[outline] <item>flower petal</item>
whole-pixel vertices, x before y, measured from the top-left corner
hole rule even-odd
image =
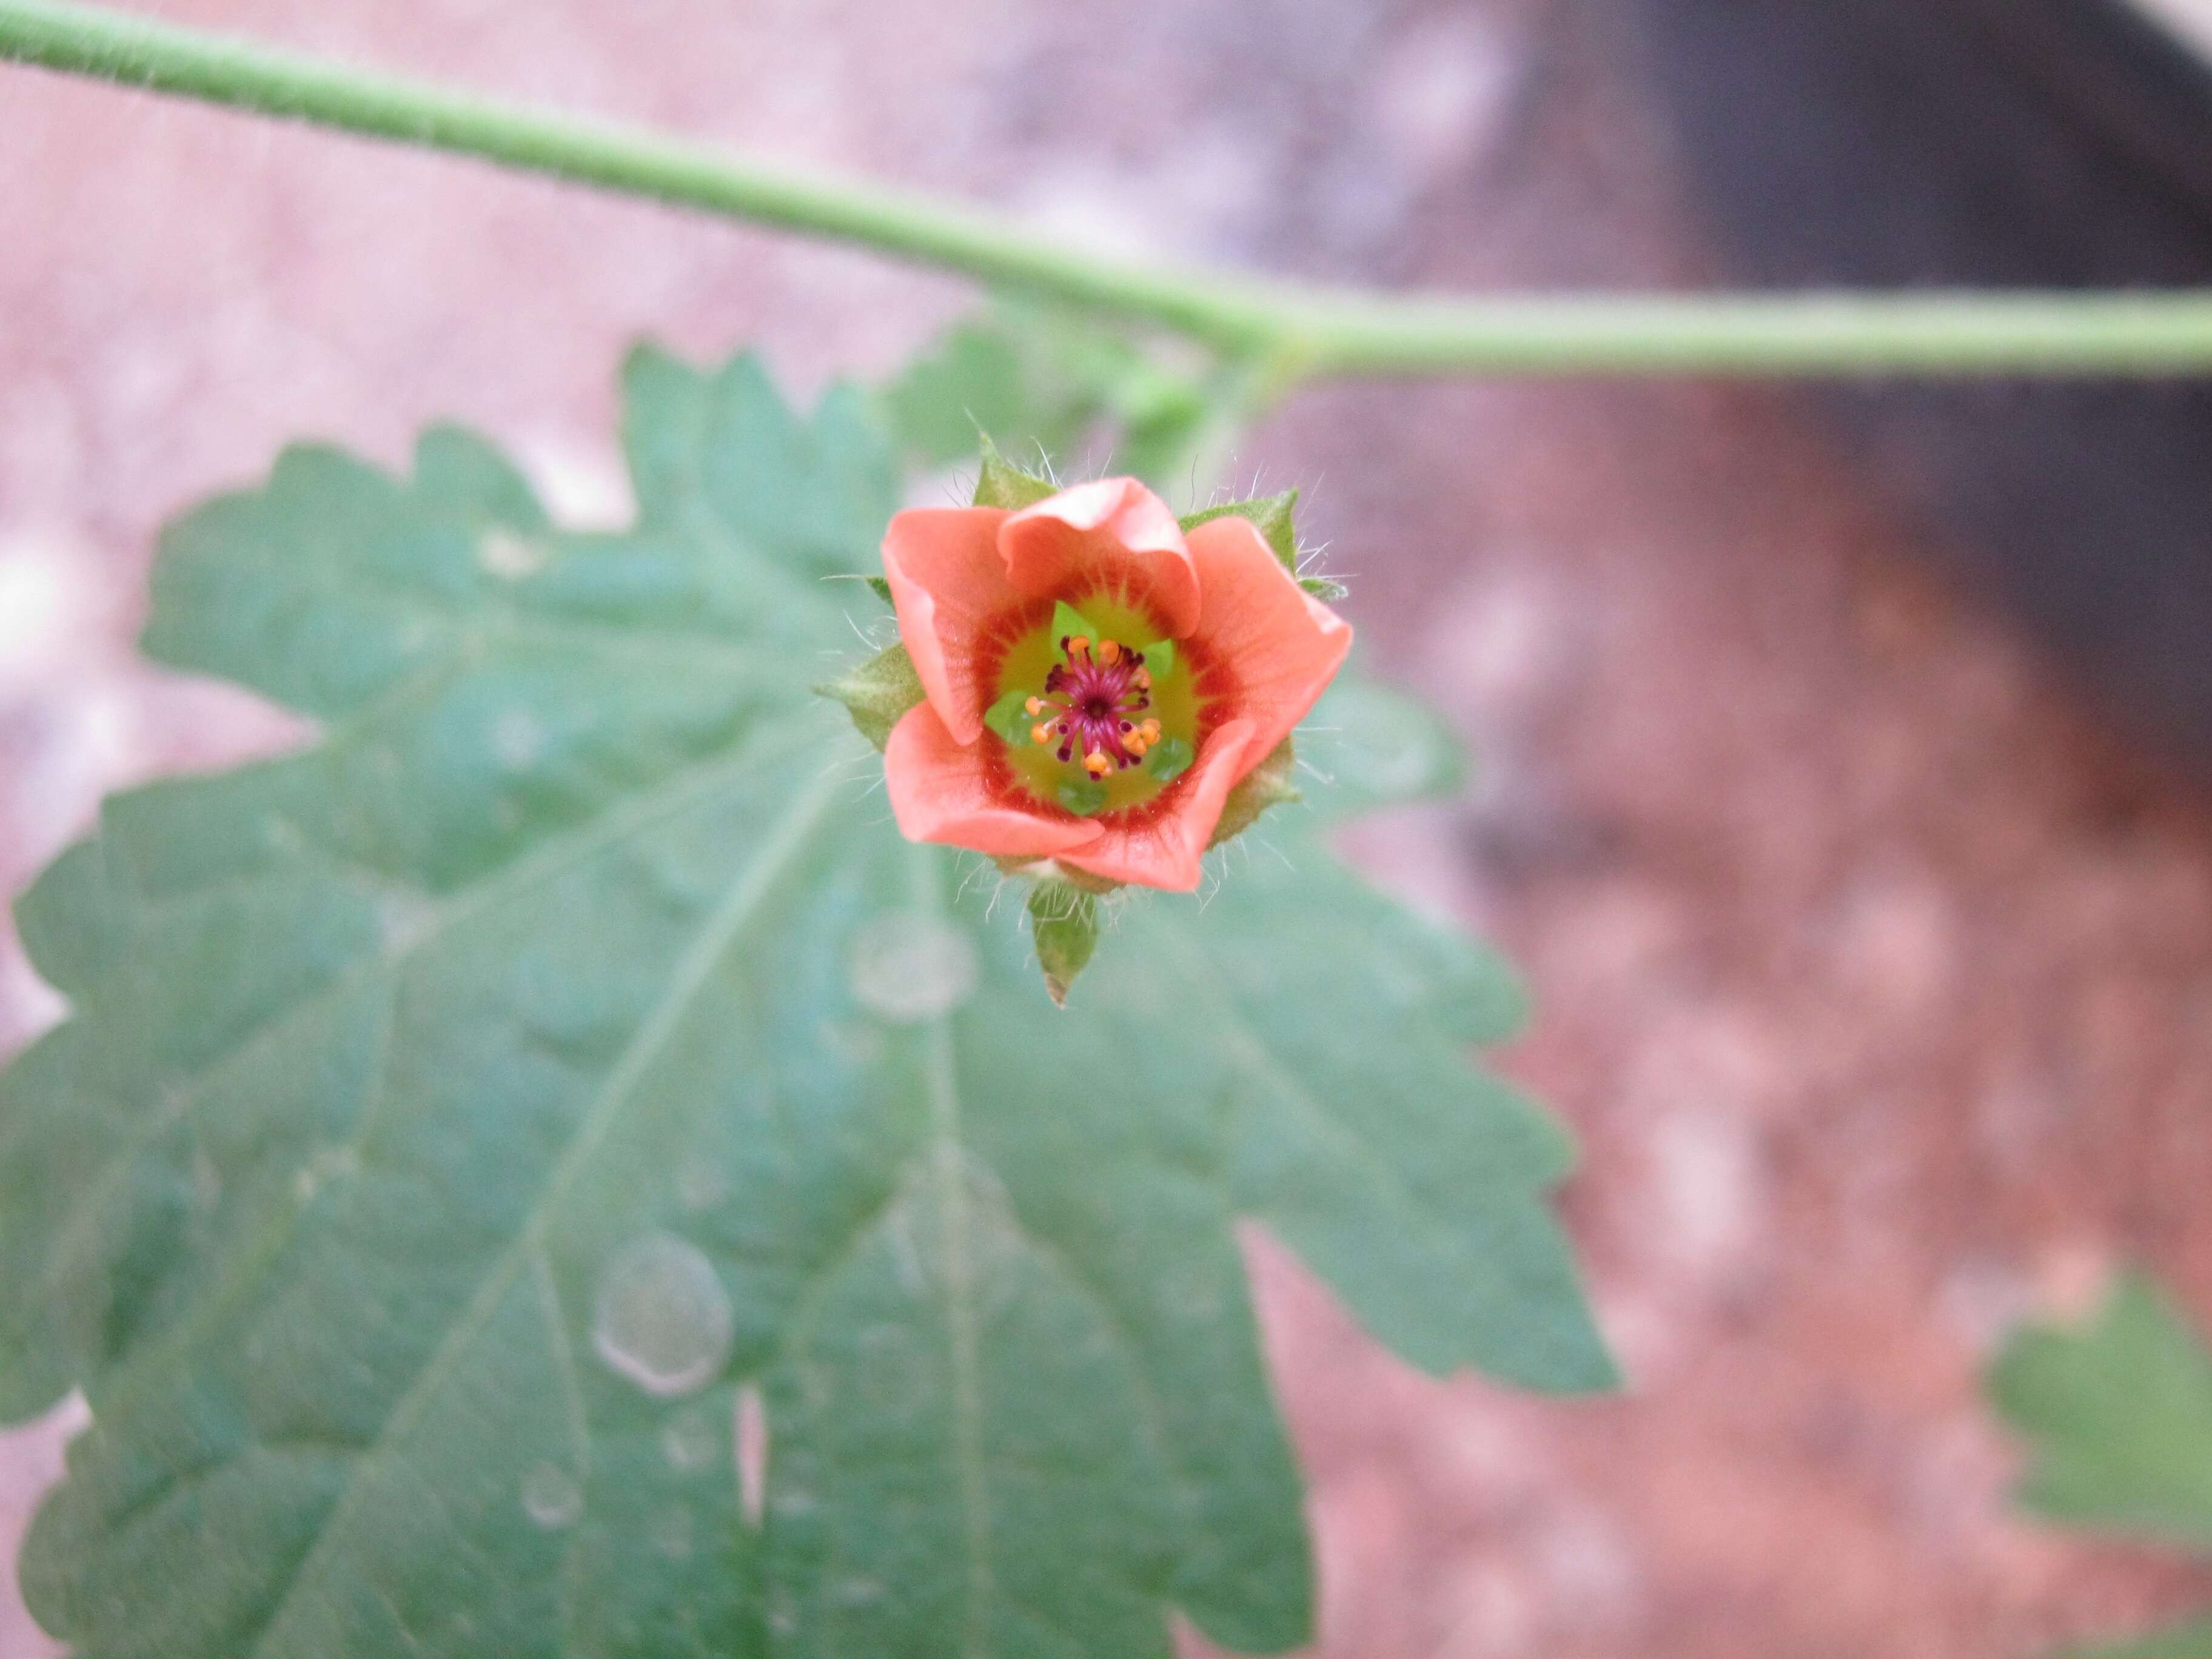
[[[986,757],[980,744],[958,743],[929,702],[908,710],[892,730],[885,749],[885,776],[893,813],[901,833],[909,840],[953,845],[1000,857],[1049,857],[1097,842],[1104,832],[1097,823],[1054,818],[1002,805],[985,782]]]
[[[1170,637],[1184,637],[1196,626],[1200,614],[1200,579],[1176,517],[1161,499],[1135,478],[1102,479],[1065,489],[1012,515],[1000,531],[999,544],[1012,586],[1027,598],[1074,599],[1085,586],[1107,587],[1153,611]]]
[[[1346,622],[1303,591],[1249,520],[1226,515],[1191,531],[1188,544],[1206,596],[1197,640],[1232,673],[1240,690],[1230,712],[1257,726],[1252,763],[1263,760],[1304,718],[1337,672],[1351,647],[1352,630]]]
[[[1060,861],[1105,878],[1177,891],[1194,890],[1201,878],[1201,862],[1231,788],[1267,751],[1255,747],[1255,723],[1246,719],[1226,722],[1206,738],[1192,770],[1179,782],[1172,809],[1160,816],[1128,827],[1108,826],[1098,842],[1078,853],[1060,854]]]
[[[998,535],[1008,514],[1003,508],[969,507],[906,510],[893,516],[883,543],[883,559],[901,634],[928,701],[957,743],[972,745],[979,738],[990,695],[974,671],[978,641],[988,623],[1022,601],[1009,582],[998,549]]]

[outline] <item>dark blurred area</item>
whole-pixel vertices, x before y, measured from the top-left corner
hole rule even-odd
[[[1698,213],[1719,233],[1730,275],[1760,287],[2138,288],[2212,284],[2212,70],[2175,33],[2118,0],[1633,0],[1638,61],[1660,92],[1694,180]],[[2212,390],[2200,384],[2021,384],[1892,386],[1832,394],[1829,407],[1884,477],[1954,531],[1964,573],[2014,607],[2063,655],[2083,688],[2203,779],[2212,769]]]
[[[2020,1317],[2085,1305],[2118,1262],[2146,1263],[2201,1316],[2212,1309],[2212,823],[2185,769],[2212,760],[2212,398],[2199,386],[1323,386],[1299,394],[1239,450],[1234,484],[1302,488],[1304,532],[1349,580],[1369,668],[1443,707],[1480,760],[1466,799],[1360,827],[1350,848],[1380,879],[1492,938],[1528,972],[1540,1016],[1503,1063],[1571,1122],[1586,1150],[1566,1212],[1632,1387],[1620,1399],[1567,1404],[1414,1373],[1370,1343],[1305,1272],[1261,1237],[1250,1244],[1271,1360],[1310,1486],[1326,1659],[1861,1659],[2027,1655],[2212,1602],[2212,1576],[2152,1553],[2082,1542],[2018,1518],[2006,1500],[2018,1457],[1980,1397],[1980,1367]],[[137,0],[143,10],[973,198],[1112,247],[1347,281],[1452,289],[2206,281],[2212,112],[2199,62],[2135,14],[2078,0],[1133,0],[1117,9],[834,0],[739,7],[708,0]],[[297,735],[240,693],[152,673],[131,654],[156,528],[185,504],[260,474],[285,441],[325,435],[392,465],[426,421],[454,416],[496,435],[572,521],[622,518],[611,388],[621,350],[645,333],[701,359],[750,343],[809,395],[835,373],[880,380],[976,301],[963,285],[833,250],[455,164],[0,68],[0,882],[18,891],[117,787],[264,751]],[[0,1559],[58,1459],[68,1415],[0,1439]],[[0,928],[0,1048],[60,1013]],[[48,1650],[0,1586],[0,1659]],[[2160,0],[2178,27],[2212,26],[2212,0]]]

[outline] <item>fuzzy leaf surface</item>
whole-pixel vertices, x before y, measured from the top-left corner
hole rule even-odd
[[[0,1419],[24,1419],[78,1385],[94,1413],[24,1553],[33,1610],[87,1659],[395,1659],[405,1656],[1005,1656],[1006,1659],[1164,1659],[1172,1608],[1230,1647],[1273,1650],[1306,1638],[1311,1592],[1297,1476],[1269,1397],[1232,1224],[1255,1217],[1305,1255],[1380,1337],[1432,1371],[1474,1364],[1529,1387],[1576,1390],[1610,1378],[1546,1196],[1571,1162],[1561,1132],[1464,1052],[1511,1029],[1518,994],[1494,958],[1380,896],[1325,852],[1326,799],[1381,802],[1436,781],[1417,720],[1351,687],[1352,779],[1270,819],[1271,854],[1233,859],[1211,906],[1160,897],[1120,904],[1073,1012],[1051,1008],[1019,920],[977,859],[903,843],[886,819],[872,751],[813,685],[858,660],[846,608],[899,493],[889,447],[849,393],[795,416],[750,358],[706,374],[648,350],[628,366],[625,433],[641,511],[626,533],[562,532],[487,443],[434,429],[404,479],[325,449],[288,452],[265,486],[192,511],[164,535],[146,648],[166,664],[235,681],[322,723],[312,746],[222,775],[170,780],[117,798],[20,903],[26,945],[74,1012],[0,1074]],[[739,1422],[765,1422],[765,1461],[739,1457]]]
[[[1046,456],[1077,463],[1087,455],[1158,484],[1176,483],[1214,410],[1209,387],[1200,375],[1098,325],[1097,319],[1030,305],[1002,303],[992,311],[955,325],[878,393],[888,424],[906,455],[927,466],[967,460],[978,453],[979,439],[994,440],[1019,461]]]

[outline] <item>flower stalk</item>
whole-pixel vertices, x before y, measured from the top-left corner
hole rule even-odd
[[[2212,291],[1671,296],[1605,295],[1467,298],[1394,295],[1284,283],[1110,258],[1066,246],[1005,217],[902,190],[802,173],[665,136],[495,99],[118,12],[50,0],[0,0],[0,59],[483,161],[594,187],[859,246],[984,283],[1155,325],[1257,366],[1273,390],[1328,375],[1630,376],[2164,376],[2212,374]]]

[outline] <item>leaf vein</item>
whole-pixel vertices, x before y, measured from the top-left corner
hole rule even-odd
[[[329,1559],[328,1550],[362,1498],[361,1468],[399,1444],[490,1321],[529,1256],[541,1247],[544,1231],[562,1200],[613,1127],[641,1078],[673,1036],[729,947],[784,872],[808,847],[808,832],[833,801],[835,777],[825,773],[800,794],[736,876],[672,970],[668,986],[605,1080],[515,1238],[495,1258],[459,1318],[393,1407],[305,1557],[294,1567],[284,1589],[274,1596],[250,1653],[264,1654],[283,1613]]]

